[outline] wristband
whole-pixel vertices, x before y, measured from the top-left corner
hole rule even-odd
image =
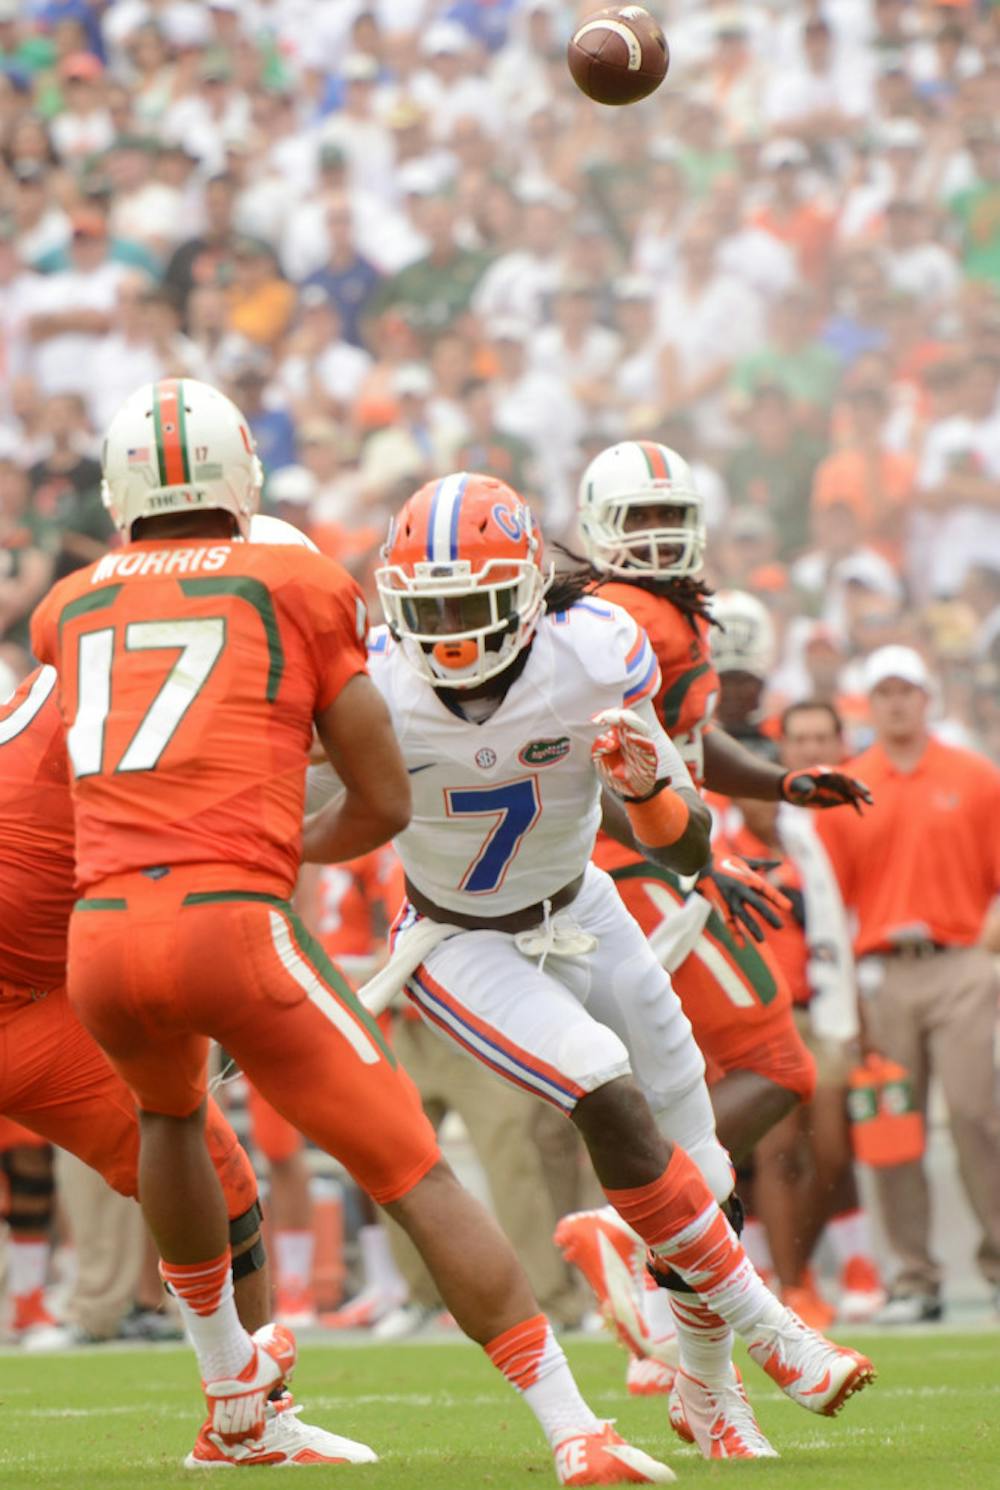
[[[674,790],[664,789],[647,799],[636,802],[626,801],[624,805],[636,838],[643,844],[651,848],[668,847],[682,838],[687,829],[690,818],[690,811],[686,802]]]

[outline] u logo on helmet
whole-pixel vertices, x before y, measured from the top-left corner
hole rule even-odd
[[[510,540],[517,543],[524,536],[528,526],[526,510],[519,507],[513,511],[498,502],[493,508],[491,515],[496,523]]]

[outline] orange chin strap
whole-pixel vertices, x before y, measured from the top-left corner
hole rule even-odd
[[[667,787],[648,800],[641,802],[628,802],[624,804],[637,840],[651,848],[668,847],[683,837],[689,823],[690,815],[687,803],[674,791]]]
[[[478,647],[476,641],[468,638],[437,642],[431,651],[434,658],[442,667],[458,671],[470,666],[478,659]]]

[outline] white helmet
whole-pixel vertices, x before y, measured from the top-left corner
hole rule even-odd
[[[291,523],[273,516],[257,513],[251,519],[248,536],[250,542],[304,547],[315,552],[321,552],[311,538]]]
[[[232,513],[243,537],[259,504],[263,473],[247,421],[233,402],[213,386],[190,379],[170,379],[142,386],[125,401],[112,420],[104,441],[102,497],[118,528],[128,537],[136,520],[182,511],[220,509]]]
[[[578,498],[580,527],[586,553],[595,568],[605,573],[626,576],[643,575],[650,578],[665,580],[695,575],[701,570],[706,542],[702,503],[688,463],[671,448],[649,441],[625,441],[603,451],[593,459],[582,476]],[[626,528],[628,516],[638,509],[667,506],[681,508],[681,516],[676,525]]]
[[[776,640],[772,621],[764,605],[754,595],[738,590],[716,592],[711,601],[712,618],[719,624],[711,630],[712,659],[718,674],[741,671],[763,680],[767,679],[775,664]]]

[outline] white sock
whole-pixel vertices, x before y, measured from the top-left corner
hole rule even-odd
[[[493,1363],[515,1387],[535,1415],[550,1445],[574,1432],[597,1430],[602,1425],[582,1397],[562,1351],[545,1316],[538,1315],[510,1329],[484,1347]]]
[[[237,1315],[227,1248],[224,1273],[218,1259],[204,1266],[159,1264],[161,1275],[176,1298],[184,1325],[198,1358],[202,1379],[207,1382],[237,1377],[254,1355],[254,1344]]]
[[[311,1285],[315,1244],[314,1232],[310,1229],[285,1229],[275,1232],[275,1243],[278,1285],[292,1290],[307,1291]]]
[[[8,1257],[9,1276],[8,1289],[13,1298],[25,1297],[44,1287],[47,1277],[51,1246],[47,1240],[23,1241],[11,1235]]]
[[[774,1263],[765,1226],[759,1219],[747,1217],[740,1238],[745,1251],[756,1269],[761,1272],[766,1270],[773,1272]]]
[[[406,1285],[396,1267],[386,1230],[376,1223],[363,1226],[359,1229],[358,1238],[365,1287],[392,1297],[403,1298],[406,1294]]]
[[[843,1269],[852,1258],[862,1257],[870,1261],[874,1259],[874,1250],[869,1217],[863,1209],[857,1208],[832,1217],[827,1224],[826,1231],[839,1269]]]
[[[663,1289],[667,1295],[676,1327],[681,1367],[689,1374],[710,1385],[728,1382],[732,1379],[732,1354],[734,1339],[733,1330],[696,1294]]]

